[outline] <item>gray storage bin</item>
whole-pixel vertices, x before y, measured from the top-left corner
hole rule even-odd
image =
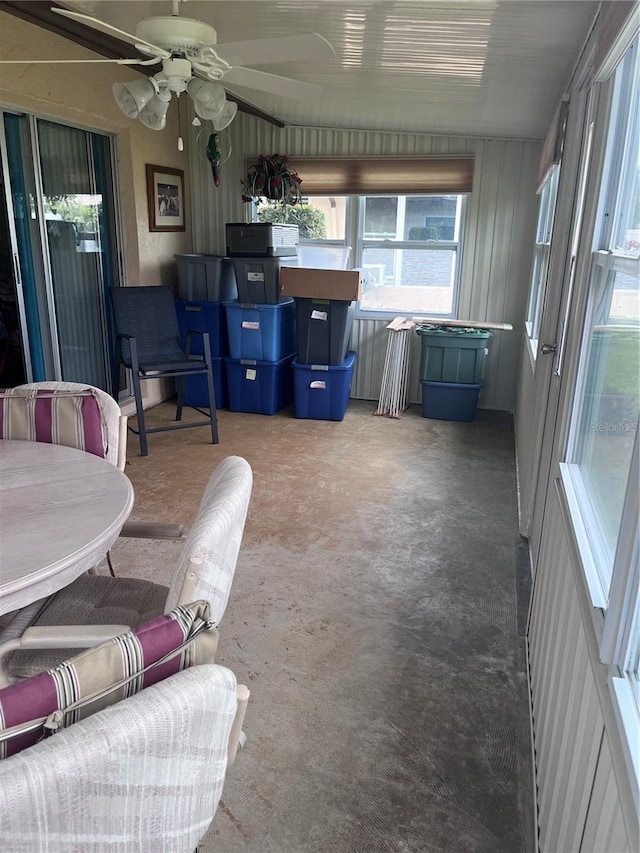
[[[237,296],[237,291],[233,266],[229,258],[221,256],[206,254],[183,254],[175,256],[178,264],[179,292],[180,298],[187,301],[210,302],[220,302],[234,300]]]
[[[352,303],[346,301],[305,298],[295,298],[298,354],[298,362],[302,365],[316,364],[336,366],[342,364],[347,354],[353,323],[354,307]]]
[[[281,266],[297,266],[297,258],[261,257],[232,257],[238,293],[238,299],[240,303],[258,304],[276,304],[282,301],[288,301],[289,297],[281,297],[279,290],[279,276]]]

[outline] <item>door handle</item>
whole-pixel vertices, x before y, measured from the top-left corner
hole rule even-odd
[[[556,353],[557,349],[557,344],[543,344],[541,347],[541,354],[552,354]]]

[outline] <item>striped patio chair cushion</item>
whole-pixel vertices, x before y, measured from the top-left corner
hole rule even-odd
[[[218,635],[209,617],[209,604],[204,600],[182,605],[171,611],[74,657],[49,670],[0,690],[0,758],[6,758],[34,744],[46,736],[170,676],[188,667],[214,662]]]
[[[79,392],[40,390],[14,389],[0,390],[0,439],[15,439],[64,445],[85,451],[106,459],[105,431],[99,404],[92,388]]]

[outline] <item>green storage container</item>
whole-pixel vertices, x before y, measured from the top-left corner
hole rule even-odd
[[[492,337],[492,332],[480,329],[432,326],[419,326],[416,330],[421,337],[421,358],[420,381],[474,384],[482,380],[488,340]]]

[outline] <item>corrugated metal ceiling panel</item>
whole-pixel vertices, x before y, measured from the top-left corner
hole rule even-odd
[[[297,101],[236,87],[237,95],[289,124],[521,138],[544,138],[550,119],[596,14],[598,3],[580,0],[402,0],[336,2],[313,0],[210,0],[206,2],[191,1],[180,5],[180,15],[205,21],[218,29],[218,43],[315,31],[323,35],[335,48],[336,59],[325,63],[284,62],[260,68],[264,71],[320,84],[325,90],[320,97]],[[130,32],[143,17],[170,14],[170,2],[127,1],[67,3]]]

